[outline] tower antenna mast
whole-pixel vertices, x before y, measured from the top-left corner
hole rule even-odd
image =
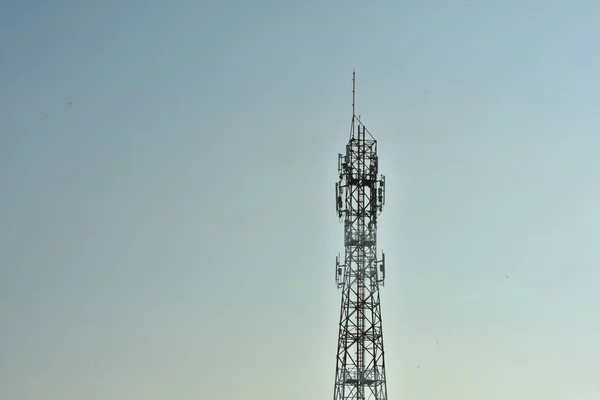
[[[383,285],[385,277],[385,256],[382,251],[381,259],[377,259],[377,218],[381,214],[385,200],[385,177],[378,174],[377,142],[355,114],[355,73],[353,70],[353,113],[350,138],[346,146],[345,154],[338,154],[339,181],[335,184],[336,208],[339,219],[344,222],[344,235],[345,253],[343,261],[337,255],[335,273],[337,286],[342,292],[333,400],[387,400],[387,392],[379,288]],[[355,119],[357,123],[358,135],[354,136]]]
[[[354,137],[354,133],[355,121],[356,118],[355,113],[355,70],[353,70],[352,83],[352,116],[351,127],[350,138]]]
[[[352,84],[353,82],[352,93],[353,97],[352,98],[352,110],[353,118],[354,120],[355,110],[355,72],[353,69],[353,77]]]

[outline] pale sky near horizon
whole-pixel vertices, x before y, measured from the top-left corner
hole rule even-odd
[[[600,247],[596,244],[600,235],[600,112],[600,3],[596,1],[437,0],[405,1],[103,1],[99,2],[3,0],[0,9],[0,400],[157,400],[162,399],[291,400],[332,399],[340,294],[334,284],[334,256],[343,250],[343,231],[335,213],[333,190],[337,175],[337,153],[343,151],[350,127],[352,69],[357,72],[357,112],[379,142],[380,168],[387,178],[387,203],[379,224],[379,248],[386,252],[387,274],[382,301],[389,399],[449,400],[583,400],[600,399]]]

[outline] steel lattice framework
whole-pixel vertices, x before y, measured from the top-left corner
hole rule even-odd
[[[385,276],[385,256],[382,252],[381,260],[377,260],[377,217],[381,213],[385,200],[385,177],[378,174],[377,142],[355,114],[355,76],[353,72],[353,95],[351,131],[345,154],[338,154],[339,181],[336,185],[336,208],[340,220],[344,222],[345,259],[342,263],[339,254],[336,260],[336,282],[342,293],[335,383],[334,390],[334,400],[387,400],[387,392],[379,288],[383,285]]]

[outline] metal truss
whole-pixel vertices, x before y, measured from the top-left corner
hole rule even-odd
[[[336,283],[342,291],[334,396],[334,400],[387,400],[387,394],[379,288],[383,285],[385,277],[385,256],[382,252],[381,259],[377,260],[377,217],[381,213],[385,200],[385,176],[378,176],[377,143],[357,117],[353,115],[351,133],[345,154],[339,154],[338,161],[339,181],[336,185],[336,208],[340,220],[344,222],[345,257],[342,263],[339,254],[336,260]],[[357,136],[353,130],[357,121]]]

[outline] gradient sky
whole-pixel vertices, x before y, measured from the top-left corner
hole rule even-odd
[[[379,223],[379,247],[386,252],[387,280],[382,295],[389,399],[583,400],[600,398],[600,245],[600,184],[600,72],[600,3],[596,1],[441,0],[379,1],[52,1],[2,0],[0,8],[0,398],[14,400],[156,400],[161,399],[294,400],[332,399],[340,294],[334,286],[334,255],[343,250],[342,229],[335,214],[333,187],[337,177],[337,153],[343,150],[350,129],[352,68],[357,71],[357,111],[379,142],[380,166],[387,179],[387,204]]]

